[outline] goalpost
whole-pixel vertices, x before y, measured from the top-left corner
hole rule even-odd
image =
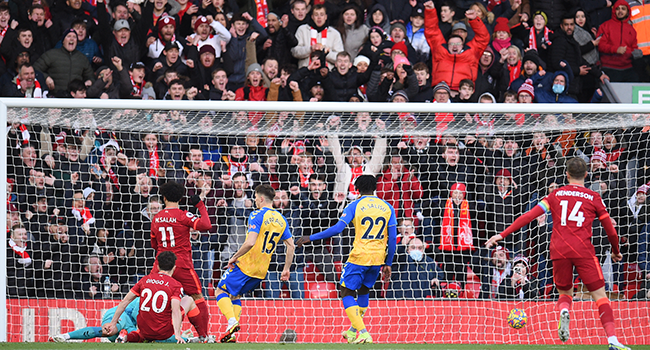
[[[208,298],[231,252],[240,243],[251,208],[245,193],[255,185],[269,182],[279,188],[277,205],[289,221],[294,235],[320,232],[336,222],[342,207],[355,197],[344,170],[358,162],[381,180],[377,195],[396,205],[400,238],[390,283],[376,283],[365,322],[377,343],[557,343],[555,298],[548,259],[549,218],[542,218],[523,229],[505,245],[509,252],[500,271],[508,284],[525,261],[524,288],[493,288],[497,257],[481,245],[502,226],[537,203],[554,184],[562,186],[565,159],[577,155],[595,165],[587,183],[601,192],[633,259],[614,265],[598,224],[594,228],[594,241],[601,263],[622,343],[650,345],[650,318],[646,275],[650,264],[640,250],[649,248],[647,227],[630,221],[628,202],[636,199],[637,189],[650,180],[643,151],[650,121],[650,108],[643,105],[613,104],[468,104],[320,103],[35,99],[0,99],[0,117],[7,129],[0,147],[3,181],[0,220],[20,220],[26,230],[33,262],[22,267],[8,246],[11,226],[0,233],[0,319],[0,341],[46,341],[50,335],[100,323],[103,311],[117,305],[119,299],[151,265],[146,222],[156,205],[157,186],[168,180],[184,182],[191,193],[202,194],[212,216],[213,231],[193,237],[195,267]],[[291,329],[299,342],[338,342],[347,322],[335,285],[352,244],[348,230],[339,237],[299,252],[291,283],[281,286],[272,270],[261,287],[244,297],[240,342],[276,342]],[[599,344],[605,341],[594,302],[574,303],[571,343]],[[517,331],[506,326],[506,316],[513,307],[525,309],[529,325]],[[448,251],[463,224],[469,225],[471,250]],[[461,189],[467,204],[468,215],[452,218],[453,189]],[[211,316],[211,334],[220,334],[225,324],[213,298],[208,300]],[[413,237],[423,241],[424,259],[408,253],[416,247],[403,243]],[[31,166],[22,159],[28,146],[34,146],[36,165]],[[588,296],[576,280],[576,300],[586,300]],[[235,146],[242,146],[246,159],[230,154]],[[440,242],[447,229],[451,230],[451,244]],[[324,177],[311,180],[309,166]],[[92,278],[100,264],[99,283]],[[315,192],[323,193],[325,200],[314,199]],[[107,274],[111,284],[102,284]]]

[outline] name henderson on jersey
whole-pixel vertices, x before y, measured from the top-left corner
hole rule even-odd
[[[584,192],[576,191],[561,190],[556,193],[556,196],[568,196],[584,198],[588,199],[593,201],[594,197],[592,197],[594,196]]]

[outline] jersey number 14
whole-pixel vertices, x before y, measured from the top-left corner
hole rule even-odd
[[[574,221],[577,227],[582,227],[582,225],[585,220],[583,212],[579,210],[583,202],[577,200],[568,217],[568,221]],[[560,201],[561,211],[561,226],[567,226],[567,222],[568,202],[567,200]]]

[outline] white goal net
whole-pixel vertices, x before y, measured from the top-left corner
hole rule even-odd
[[[6,229],[2,242],[6,269],[2,278],[7,323],[3,335],[7,341],[46,341],[48,336],[100,324],[103,311],[114,306],[153,265],[155,254],[150,243],[150,219],[165,206],[157,190],[167,180],[186,185],[186,198],[197,193],[206,204],[212,227],[208,232],[192,232],[192,259],[211,312],[210,334],[219,334],[227,324],[217,307],[213,292],[229,258],[245,240],[248,215],[255,209],[251,193],[258,184],[269,184],[276,189],[275,207],[287,218],[294,238],[317,233],[337,223],[343,207],[358,196],[351,184],[362,173],[378,177],[377,195],[395,207],[398,220],[398,242],[391,281],[375,283],[365,321],[376,343],[556,343],[556,299],[548,250],[553,223],[549,216],[541,216],[502,243],[499,249],[485,249],[486,239],[504,229],[553,190],[566,183],[565,164],[570,157],[582,157],[590,167],[585,186],[600,193],[616,225],[624,260],[613,264],[606,234],[597,220],[593,227],[593,243],[601,264],[621,341],[626,344],[650,344],[650,265],[648,187],[650,180],[650,109],[628,105],[561,106],[386,104],[188,102],[25,100],[7,99],[3,176],[6,183]],[[354,232],[351,226],[339,236],[298,249],[289,283],[279,282],[285,252],[279,245],[264,283],[243,298],[241,342],[275,342],[295,332],[298,342],[337,342],[348,321],[339,298],[339,277],[352,245]],[[582,345],[605,342],[596,307],[582,282],[576,277],[571,341]],[[507,326],[506,317],[513,307],[525,310],[528,324],[518,331]],[[183,200],[181,208],[197,211]]]

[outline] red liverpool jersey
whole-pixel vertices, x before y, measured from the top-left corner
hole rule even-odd
[[[592,241],[592,224],[595,218],[602,220],[610,220],[607,210],[599,194],[582,186],[569,184],[556,190],[539,203],[547,212],[551,211],[553,222],[553,228],[550,245],[550,259],[577,258],[582,258],[595,256],[595,251]]]
[[[158,254],[164,251],[170,251],[175,253],[177,257],[176,268],[182,268],[193,269],[193,264],[191,254],[190,228],[200,231],[206,231],[210,229],[211,225],[206,208],[202,201],[197,206],[201,215],[200,219],[191,213],[177,208],[167,208],[161,211],[153,218],[151,226],[151,244]]]
[[[140,310],[137,319],[138,328],[142,336],[148,340],[164,340],[174,335],[174,331],[172,321],[172,312],[171,303],[172,299],[176,299],[180,300],[182,298],[183,290],[180,283],[171,277],[161,273],[152,273],[142,278],[131,290],[135,294],[140,296]]]

